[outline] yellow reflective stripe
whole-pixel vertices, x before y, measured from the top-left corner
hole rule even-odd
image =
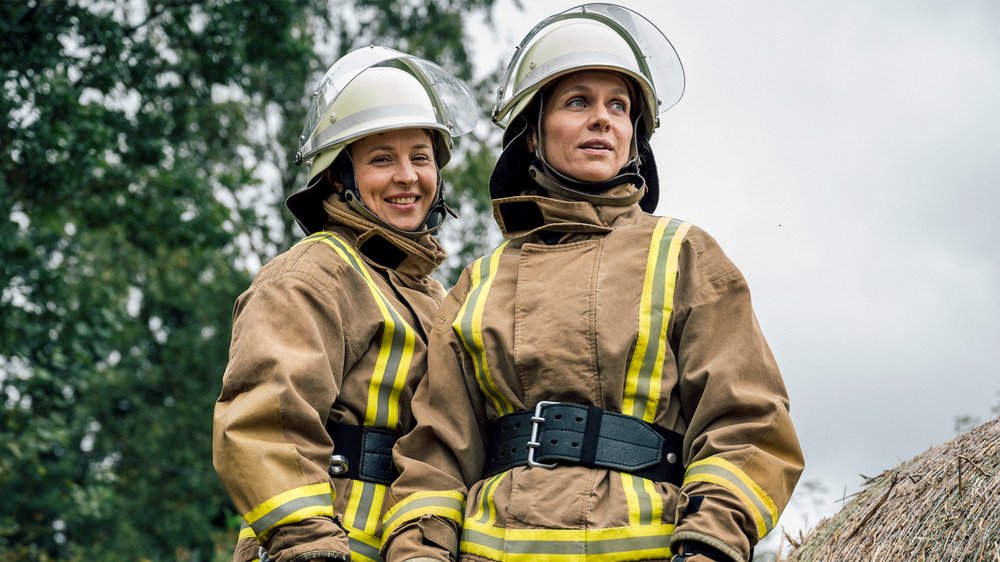
[[[381,538],[365,532],[361,530],[345,524],[348,531],[348,543],[351,554],[351,558],[352,562],[383,562],[380,553],[381,544],[382,544]]]
[[[661,521],[663,518],[663,503],[659,492],[654,481],[649,479],[642,478],[642,483],[647,495],[651,498],[650,509],[650,521]]]
[[[768,494],[753,480],[743,471],[730,462],[720,457],[711,457],[691,464],[686,471],[683,485],[694,482],[705,482],[714,484],[724,487],[741,499],[755,520],[758,532],[758,539],[763,538],[774,528],[779,516],[777,507]]]
[[[434,515],[456,522],[460,527],[463,523],[463,517],[465,501],[465,495],[459,492],[449,491],[442,491],[438,492],[418,492],[410,495],[392,507],[385,515],[383,519],[384,523],[383,535],[388,536],[399,526],[409,521],[417,519],[425,515]]]
[[[650,525],[662,521],[663,509],[662,500],[652,480],[635,476],[627,473],[620,473],[629,511],[629,519],[630,525]]]
[[[494,500],[494,494],[497,487],[509,471],[505,471],[486,480],[480,492],[481,496],[477,510],[472,518],[481,524],[492,525],[496,519],[496,508]]]
[[[622,485],[628,508],[629,518],[629,524],[634,526],[641,524],[641,500],[635,486],[636,477],[634,477],[629,473],[620,473]]]
[[[344,515],[345,523],[354,528],[374,536],[377,531],[387,490],[386,485],[358,480],[352,480],[351,489]]]
[[[662,218],[656,224],[651,238],[645,273],[638,320],[639,328],[625,383],[622,412],[652,423],[655,418],[657,404],[659,400],[663,366],[668,346],[667,330],[672,312],[673,296],[676,283],[680,246],[691,225],[674,219]]]
[[[240,541],[252,539],[256,541],[256,535],[251,527],[243,520],[241,526],[238,537],[238,541]]]
[[[497,388],[490,372],[483,337],[482,319],[487,297],[498,269],[499,259],[509,241],[505,241],[490,254],[477,259],[471,266],[471,287],[452,327],[463,343],[473,362],[478,385],[499,415],[513,413],[514,409],[510,402]],[[487,270],[484,275],[483,268],[487,266]]]
[[[669,559],[672,555],[669,544],[675,525],[662,523],[653,525],[592,529],[508,529],[479,524],[475,521],[467,521],[463,528],[460,552],[507,562],[534,562],[540,560],[548,562],[611,562],[624,559]]]
[[[369,387],[365,417],[363,425],[388,428],[397,428],[399,420],[399,401],[413,357],[416,338],[416,332],[399,314],[377,285],[361,259],[351,245],[334,233],[328,232],[318,232],[302,240],[299,244],[314,241],[323,242],[332,248],[354,269],[363,277],[383,320],[383,327],[379,350]]]
[[[253,530],[259,540],[263,541],[271,530],[277,526],[295,523],[312,517],[323,516],[333,517],[331,486],[328,482],[324,482],[300,487],[281,493],[262,503],[244,515],[244,519]]]

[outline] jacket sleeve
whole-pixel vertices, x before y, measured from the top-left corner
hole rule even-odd
[[[479,479],[484,462],[482,405],[474,380],[468,379],[469,359],[452,326],[469,285],[467,270],[439,310],[429,339],[427,372],[415,391],[412,407],[416,425],[413,430],[397,442],[393,456],[400,474],[389,490],[384,526],[382,554],[386,560],[399,561],[427,558],[442,560],[456,559],[468,487]]]
[[[219,477],[250,530],[242,533],[239,553],[250,554],[246,539],[250,535],[266,548],[272,561],[280,562],[324,556],[342,560],[349,556],[346,533],[334,520],[331,484],[327,472],[333,446],[324,425],[342,381],[345,347],[340,307],[332,288],[303,273],[285,272],[257,282],[237,300],[229,361],[214,416],[213,461]]]
[[[684,245],[675,306],[677,313],[671,339],[678,360],[679,390],[683,417],[688,423],[684,441],[686,471],[681,490],[672,542],[696,541],[715,547],[735,561],[747,561],[752,547],[775,527],[805,464],[791,418],[786,389],[775,361],[753,313],[748,286],[744,278],[707,233],[693,229]]]

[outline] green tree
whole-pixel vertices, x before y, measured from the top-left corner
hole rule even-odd
[[[287,247],[297,235],[280,203],[303,179],[291,163],[310,87],[338,54],[368,43],[388,44],[436,60],[466,79],[473,68],[463,41],[463,23],[471,10],[489,12],[494,0],[413,2],[391,1],[326,2],[322,0],[95,2],[29,0],[0,3],[0,208],[8,210],[0,218],[0,444],[0,560],[208,560],[228,558],[238,515],[233,513],[211,467],[211,414],[227,355],[232,304],[260,263]],[[453,191],[471,210],[484,210],[485,176],[492,164],[488,137],[468,142],[449,177]],[[465,251],[476,252],[488,244],[488,236],[456,235]]]

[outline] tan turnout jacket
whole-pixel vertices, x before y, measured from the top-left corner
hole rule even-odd
[[[529,195],[494,200],[494,213],[507,241],[467,267],[435,317],[426,375],[413,398],[417,427],[396,445],[395,459],[401,475],[391,487],[382,553],[391,561],[425,557],[504,561],[662,560],[672,557],[671,546],[688,539],[713,545],[735,561],[747,560],[751,547],[775,526],[804,465],[789,412],[787,395],[780,373],[755,319],[745,279],[708,234],[686,222],[644,214],[637,204],[619,208]],[[584,404],[630,415],[683,434],[684,483],[680,488],[607,469],[560,465],[553,469],[518,467],[483,479],[484,445],[488,423],[503,415],[532,408],[542,399]],[[635,189],[621,185],[617,194]]]
[[[215,410],[213,452],[216,471],[246,524],[233,559],[237,562],[257,559],[259,545],[264,545],[272,561],[282,562],[326,556],[336,559],[378,560],[385,485],[330,477],[327,470],[336,447],[324,427],[327,421],[407,431],[412,427],[410,403],[414,387],[425,368],[426,339],[432,316],[444,295],[442,285],[428,276],[445,257],[441,249],[430,235],[415,241],[391,234],[360,217],[339,201],[330,198],[324,205],[330,220],[326,231],[311,235],[264,266],[236,304],[230,357]]]

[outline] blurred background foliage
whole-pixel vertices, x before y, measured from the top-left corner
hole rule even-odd
[[[491,19],[494,0],[322,0],[184,1],[29,0],[0,2],[0,210],[0,433],[0,560],[203,561],[229,560],[239,521],[216,478],[211,463],[211,417],[227,357],[232,304],[260,266],[300,236],[281,203],[303,180],[292,163],[309,93],[327,66],[350,49],[373,43],[396,47],[436,61],[468,81],[475,75],[465,26],[472,17]],[[441,233],[453,255],[440,273],[447,285],[463,265],[497,242],[485,187],[498,144],[490,127],[482,125],[476,134],[459,142],[458,157],[446,172],[451,201],[464,215]],[[474,87],[486,112],[499,69],[474,69],[485,77]]]

